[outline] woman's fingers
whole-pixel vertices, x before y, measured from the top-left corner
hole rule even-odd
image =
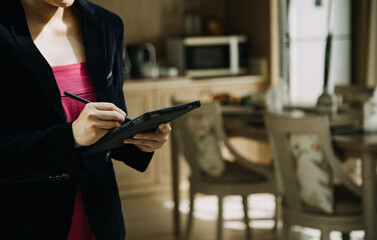
[[[111,103],[102,102],[98,103],[93,103],[87,104],[89,109],[89,114],[91,114],[91,117],[98,118],[98,119],[107,121],[108,120],[112,120],[117,121],[121,123],[124,121],[126,114],[123,110],[117,107],[113,104]]]
[[[89,103],[95,105],[96,109],[104,111],[116,111],[123,115],[124,116],[126,116],[126,114],[123,110],[119,108],[115,105],[113,103],[103,102],[98,102],[94,103]]]
[[[169,124],[160,124],[156,131],[155,132],[151,132],[141,133],[134,135],[133,138],[129,139],[125,139],[124,142],[126,144],[133,144],[139,148],[141,150],[145,152],[152,152],[156,150],[161,148],[164,144],[164,143],[168,141],[169,135],[170,131],[171,133],[171,128]]]
[[[98,103],[88,103],[78,118],[73,122],[72,127],[76,146],[87,146],[93,144],[106,134],[109,130],[120,126],[125,120],[126,113],[111,103],[100,102]],[[141,150],[145,152],[152,152],[162,147],[168,140],[171,129],[170,124],[160,124],[156,131],[141,133],[134,135],[132,139],[128,139],[124,140],[124,143],[133,144]]]
[[[88,103],[84,108],[77,119],[73,122],[72,127],[75,143],[77,147],[82,146],[87,146],[93,144],[106,134],[109,130],[120,126],[124,122],[126,114],[125,112],[111,103],[101,102],[97,103]]]

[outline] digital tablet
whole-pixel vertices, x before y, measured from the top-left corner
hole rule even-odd
[[[160,109],[147,112],[130,121],[123,123],[121,126],[110,131],[104,136],[95,143],[87,147],[80,148],[83,155],[90,154],[115,148],[120,147],[124,145],[123,140],[129,138],[138,133],[152,131],[156,130],[158,126],[162,123],[167,123],[195,109],[196,108],[200,107],[201,103],[199,100]]]

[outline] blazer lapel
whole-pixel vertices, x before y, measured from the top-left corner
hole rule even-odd
[[[107,60],[105,30],[104,22],[101,19],[94,16],[95,10],[88,5],[85,0],[75,0],[79,7],[82,15],[82,19],[83,37],[85,46],[86,54],[86,59],[93,82],[98,96],[98,101],[106,101],[107,97],[107,90],[106,80],[107,76],[106,67]]]
[[[56,81],[54,81],[54,76],[51,67],[35,45],[31,37],[27,24],[25,15],[21,4],[19,1],[15,1],[15,7],[18,8],[16,12],[21,14],[17,16],[13,15],[13,21],[14,25],[10,28],[14,39],[20,51],[20,56],[22,56],[26,64],[24,65],[29,66],[35,77],[36,82],[42,90],[45,95],[40,97],[46,97],[46,101],[48,101],[52,103],[56,111],[62,118],[62,119],[67,120],[61,103],[60,94]]]
[[[23,16],[9,16],[13,18],[12,34],[15,41],[26,64],[32,71],[38,84],[45,96],[47,101],[51,102],[60,116],[65,120],[66,118],[62,105],[59,90],[52,71],[51,67],[35,45],[31,37],[27,24],[24,12],[21,4],[18,0],[14,2],[17,9],[17,12]],[[106,101],[107,97],[107,91],[106,78],[108,73],[106,71],[106,50],[105,29],[103,21],[94,16],[95,10],[88,5],[84,0],[76,0],[75,3],[80,9],[82,16],[82,26],[83,36],[86,54],[86,59],[89,69],[98,97],[98,101]]]

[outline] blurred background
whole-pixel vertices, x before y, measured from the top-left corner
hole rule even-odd
[[[220,99],[224,105],[247,105],[256,108],[263,106],[266,91],[280,82],[284,82],[288,89],[288,103],[294,105],[315,105],[318,98],[324,90],[324,74],[326,38],[330,30],[333,34],[329,81],[330,91],[339,92],[355,101],[363,101],[370,96],[377,81],[376,71],[377,51],[376,25],[377,21],[377,2],[372,0],[158,0],[91,0],[95,3],[117,14],[122,18],[125,27],[126,63],[125,96],[130,116],[135,117],[143,112],[172,105],[171,100],[178,97],[187,100],[206,100]],[[128,240],[159,240],[180,239],[174,232],[172,184],[172,147],[170,142],[164,148],[155,153],[153,161],[146,172],[140,173],[115,162],[118,184],[122,198],[126,223]],[[219,37],[224,36],[230,39],[229,46],[233,44],[230,36],[241,36],[246,39],[246,47],[238,53],[246,63],[244,72],[198,77],[193,77],[169,60],[167,43],[171,39],[185,39],[195,37]],[[264,220],[273,216],[275,208],[274,196],[269,194],[256,194],[249,197],[253,216],[258,220],[252,221],[254,239],[263,240],[279,239],[273,228],[273,220]],[[199,200],[196,213],[192,240],[215,239],[217,201],[210,196],[203,195]],[[236,197],[230,197],[226,202],[226,217],[224,239],[243,239],[245,226],[242,226],[242,201]],[[231,142],[241,154],[264,164],[271,164],[271,153],[268,143],[236,137]],[[190,169],[182,159],[178,186],[181,196],[179,207],[182,218],[180,231],[184,233],[188,204],[188,177]],[[319,239],[319,233],[315,231],[304,231],[297,227],[296,232],[299,239]],[[143,52],[143,59],[136,60],[131,56],[135,49]],[[231,56],[224,56],[222,52],[218,52],[222,64],[231,61]],[[350,94],[348,89],[351,85],[362,89],[356,94]],[[130,69],[143,68],[143,73],[133,74]],[[364,234],[354,233],[354,239],[361,239]],[[340,239],[340,235],[335,233],[331,239]],[[205,59],[215,59],[204,54]]]

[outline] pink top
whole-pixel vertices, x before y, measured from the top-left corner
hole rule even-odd
[[[68,122],[74,121],[79,115],[83,109],[85,104],[78,101],[70,98],[64,95],[64,91],[67,91],[91,101],[95,102],[97,99],[97,97],[94,86],[92,82],[90,74],[86,63],[77,63],[68,65],[54,66],[52,67],[60,92],[62,100],[63,107],[67,117]]]
[[[71,122],[78,118],[85,105],[85,104],[65,96],[63,91],[68,91],[91,101],[97,101],[97,95],[88,70],[86,63],[77,63],[75,64],[57,66],[53,66],[52,68],[57,84],[59,88],[63,106],[68,122]],[[77,183],[75,202],[71,226],[68,238],[68,240],[95,240],[95,237],[91,229],[85,210],[82,197],[81,187],[79,181]]]

